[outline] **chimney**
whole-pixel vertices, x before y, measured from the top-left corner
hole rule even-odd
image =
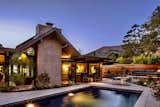
[[[39,23],[36,27],[36,35],[40,35],[47,32],[53,28],[53,24],[48,22],[44,25],[40,24]]]
[[[52,27],[53,25],[53,23],[47,22],[46,21],[46,25],[49,27]]]

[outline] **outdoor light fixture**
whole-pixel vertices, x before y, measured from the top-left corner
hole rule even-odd
[[[68,93],[68,96],[72,97],[73,95],[74,97],[74,93]]]
[[[27,57],[27,55],[23,53],[22,53],[20,57],[23,59],[26,59]]]
[[[23,60],[27,59],[27,55],[23,53],[19,56],[18,60]]]
[[[67,55],[62,55],[61,58],[67,58],[65,59],[70,58],[71,58],[71,55],[69,54],[65,54]]]
[[[36,107],[35,104],[31,103],[29,103],[25,106],[28,107]]]

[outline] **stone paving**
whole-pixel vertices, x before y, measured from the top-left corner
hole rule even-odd
[[[51,96],[58,95],[62,93],[66,93],[71,91],[86,88],[92,86],[94,86],[109,89],[123,90],[137,92],[142,92],[142,93],[136,103],[134,107],[160,107],[160,101],[156,101],[156,99],[151,95],[151,91],[150,89],[145,87],[132,84],[128,85],[130,86],[118,85],[112,85],[112,83],[110,82],[102,81],[104,82],[100,82],[84,84],[77,85],[66,87],[51,89],[40,90],[34,91],[17,92],[1,93],[0,94],[0,106],[3,106],[7,104],[12,104],[17,102],[21,102],[37,98],[40,98],[46,96]]]
[[[80,84],[82,85],[77,85],[66,87],[51,89],[40,90],[32,91],[16,92],[6,92],[0,93],[0,106],[8,105],[8,104],[12,105],[14,103],[18,102],[22,102],[33,99],[38,98],[36,99],[46,96],[51,96],[58,95],[63,93],[68,92],[79,89],[81,89],[86,88],[91,86],[88,84]]]

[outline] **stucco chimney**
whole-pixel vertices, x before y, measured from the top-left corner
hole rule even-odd
[[[36,27],[36,35],[40,35],[52,29],[53,28],[53,24],[48,22],[44,25],[40,24],[39,23]]]

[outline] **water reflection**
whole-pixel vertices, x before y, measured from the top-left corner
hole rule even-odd
[[[14,106],[8,106],[11,107],[133,107],[139,96],[139,94],[124,92],[111,91],[107,90],[99,89],[87,89],[80,92],[71,92],[65,95],[53,97],[51,97],[39,100],[27,106],[27,104],[23,104]]]
[[[98,107],[99,102],[100,101],[96,99],[90,94],[82,92],[78,93],[73,96],[68,96],[64,98],[62,107]]]

